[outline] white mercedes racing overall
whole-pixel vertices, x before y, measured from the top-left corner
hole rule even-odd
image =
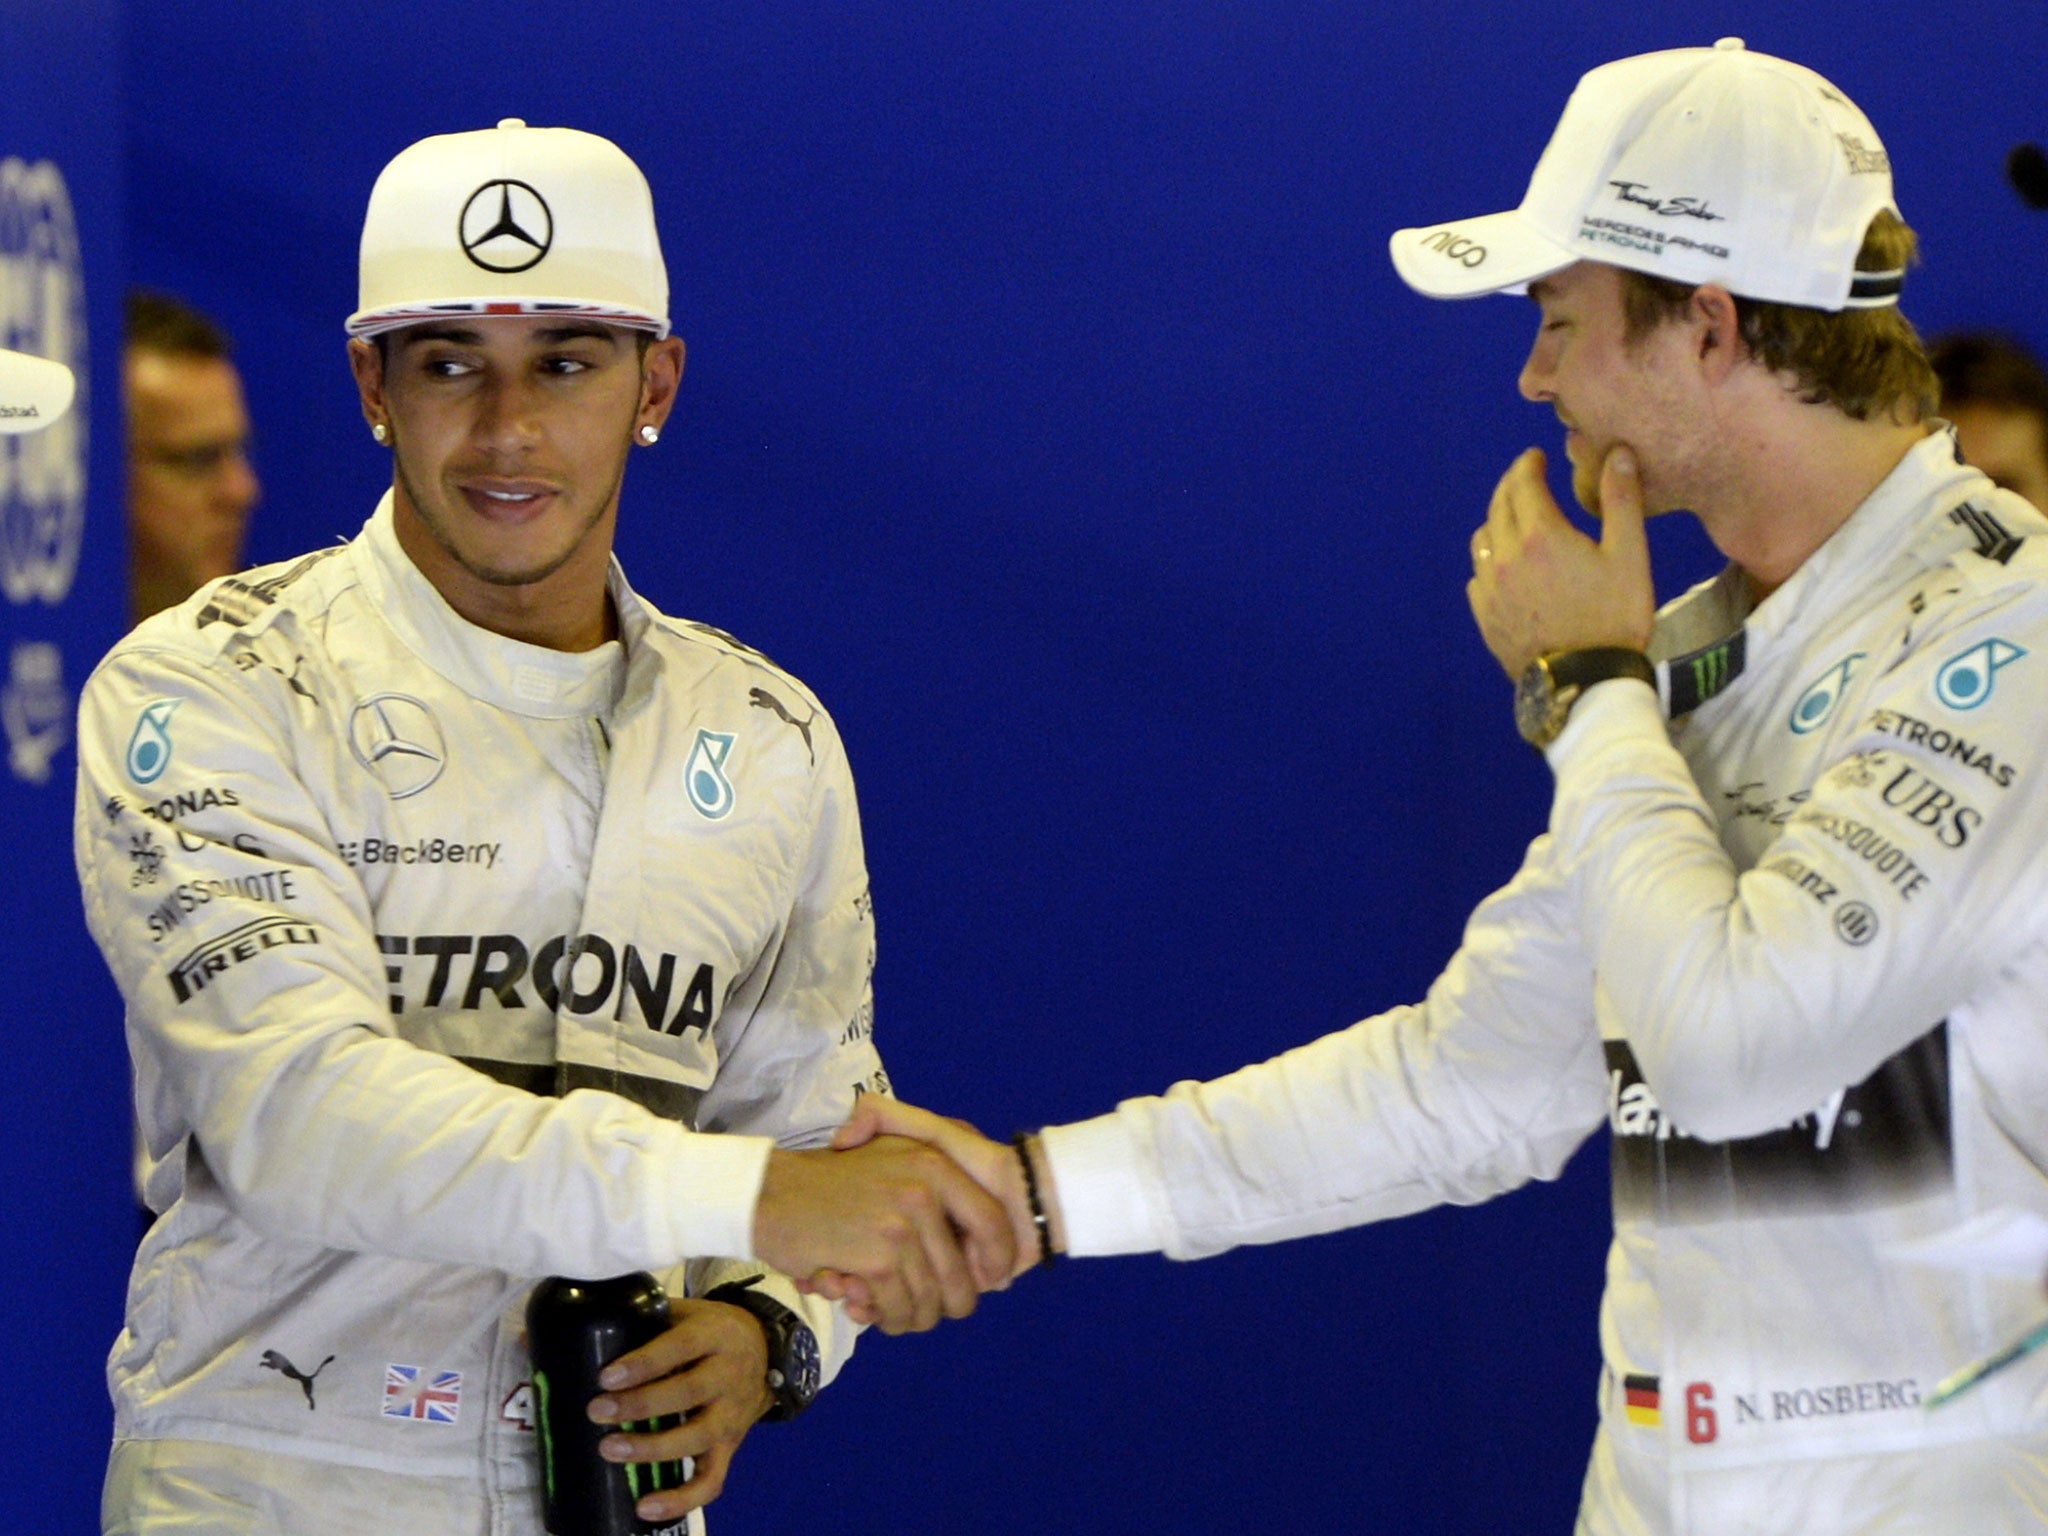
[[[520,1318],[535,1277],[658,1271],[676,1292],[751,1272],[751,1215],[770,1147],[821,1145],[861,1093],[888,1087],[871,1040],[872,918],[851,777],[834,724],[801,684],[724,634],[658,614],[611,572],[621,640],[569,655],[490,634],[456,616],[397,546],[388,499],[352,544],[219,582],[137,630],[102,663],[82,697],[76,851],[91,927],[124,994],[154,1225],[136,1260],[125,1327],[109,1360],[118,1444],[106,1511],[111,1530],[191,1512],[134,1505],[135,1488],[187,1481],[244,1510],[248,1529],[357,1533],[425,1515],[449,1531],[537,1532],[537,1465]],[[828,1380],[853,1347],[845,1319],[773,1276],[767,1286],[817,1329]]]
[[[1074,1252],[1164,1251],[1185,1258],[1487,1197],[1556,1171],[1596,1127],[1612,1130],[1615,1228],[1602,1315],[1602,1412],[1579,1523],[1592,1536],[1883,1533],[1990,1536],[2048,1529],[2048,1352],[1931,1411],[1925,1399],[1938,1380],[2034,1326],[2048,1308],[2040,1276],[1939,1267],[1898,1250],[2003,1212],[2048,1216],[2048,529],[2034,509],[1955,461],[1947,434],[1920,442],[1833,538],[1752,612],[1733,569],[1667,606],[1657,629],[1660,692],[1621,680],[1590,688],[1548,756],[1558,778],[1551,820],[1513,882],[1482,904],[1429,997],[1213,1083],[1186,1085],[1046,1136]]]

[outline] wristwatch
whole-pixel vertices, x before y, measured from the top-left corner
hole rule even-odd
[[[1515,689],[1515,718],[1520,735],[1539,751],[1545,749],[1560,735],[1579,696],[1596,683],[1618,677],[1636,677],[1656,687],[1656,670],[1642,652],[1620,647],[1601,647],[1553,652],[1535,659],[1523,673]]]
[[[752,1288],[759,1276],[715,1286],[703,1299],[733,1305],[751,1313],[762,1325],[768,1344],[767,1384],[774,1398],[774,1405],[763,1417],[768,1420],[783,1421],[795,1418],[812,1404],[820,1388],[821,1362],[817,1337],[803,1318],[768,1295]]]

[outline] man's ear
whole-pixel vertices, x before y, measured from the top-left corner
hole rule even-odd
[[[1719,382],[1743,357],[1739,315],[1734,297],[1727,289],[1714,284],[1704,284],[1694,290],[1690,303],[1689,318],[1696,329],[1699,359],[1714,382]]]
[[[366,420],[374,429],[380,425],[388,426],[390,415],[384,395],[383,353],[373,342],[360,338],[352,338],[348,344],[349,362],[358,388],[361,405]]]
[[[642,387],[635,419],[635,432],[651,425],[658,431],[664,426],[674,405],[685,361],[684,343],[680,337],[672,335],[649,345],[642,360]]]

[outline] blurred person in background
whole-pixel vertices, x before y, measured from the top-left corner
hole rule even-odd
[[[247,524],[261,491],[250,457],[251,427],[229,336],[209,318],[176,298],[148,290],[132,290],[126,301],[124,392],[128,426],[131,616],[134,623],[183,601],[207,581],[242,569]]]
[[[1930,345],[1929,354],[1942,388],[1942,413],[1954,425],[1962,458],[2002,487],[2014,491],[2038,507],[2048,511],[2048,376],[2033,353],[2011,338],[1987,332],[1965,332],[1939,338]]]

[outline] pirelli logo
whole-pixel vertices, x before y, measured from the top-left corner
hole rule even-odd
[[[295,945],[311,945],[321,943],[316,926],[278,913],[246,923],[197,948],[175,964],[166,978],[176,1001],[181,1005],[206,987],[217,976],[268,951]]]

